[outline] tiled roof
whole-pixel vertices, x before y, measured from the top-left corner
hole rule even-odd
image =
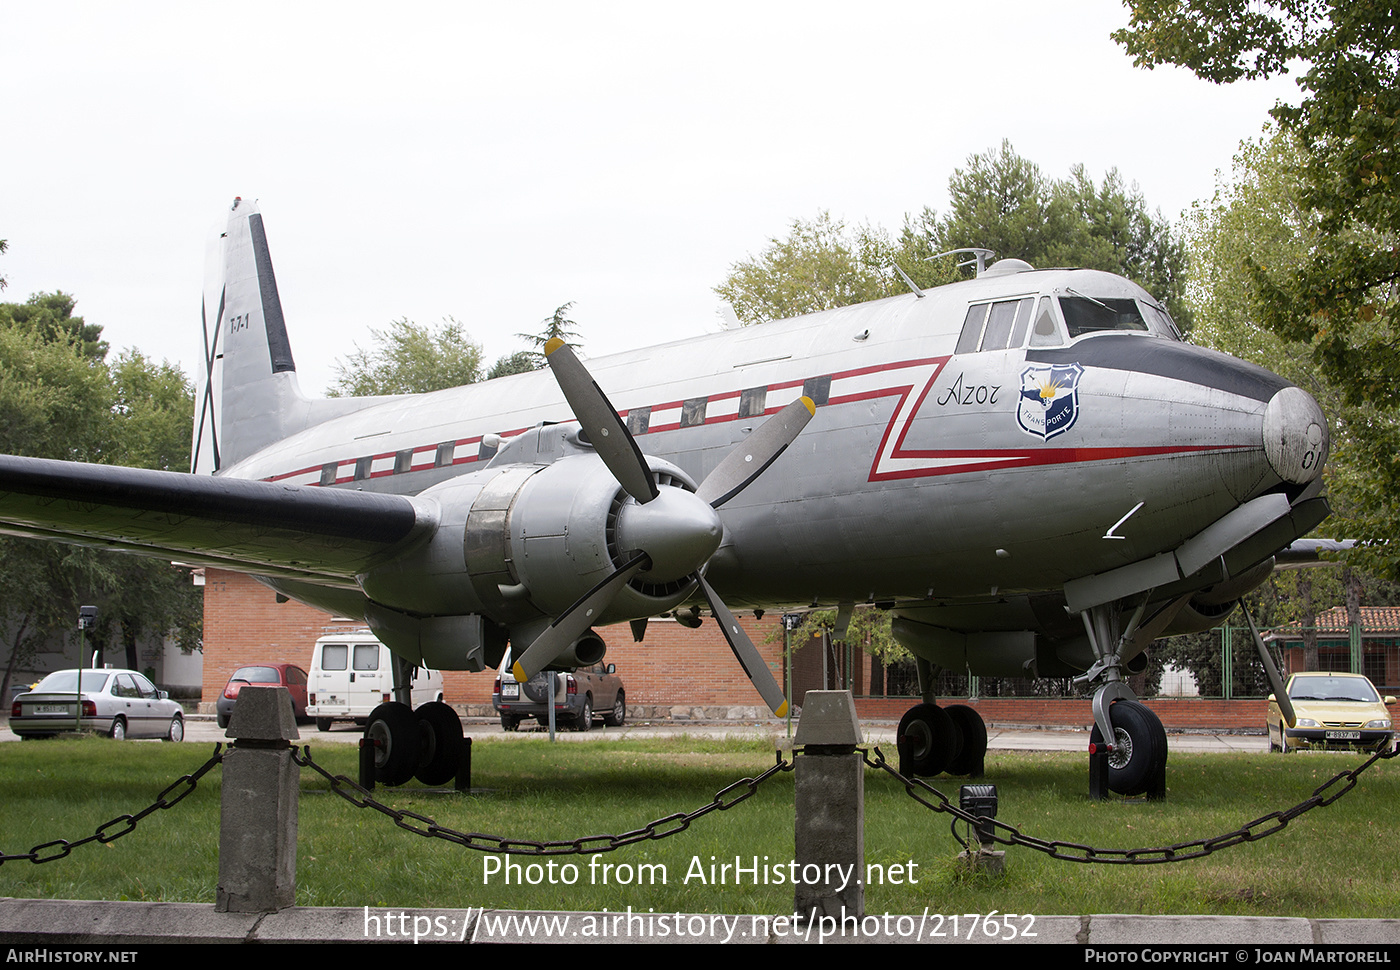
[[[1364,635],[1400,635],[1400,607],[1364,607],[1360,607],[1360,624]],[[1337,634],[1346,635],[1348,631],[1348,616],[1346,607],[1338,606],[1318,615],[1316,629],[1321,634]],[[1301,625],[1295,624],[1276,628],[1271,633],[1277,637],[1298,637],[1301,632]]]

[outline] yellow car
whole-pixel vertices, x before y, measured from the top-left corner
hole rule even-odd
[[[1270,750],[1285,753],[1301,749],[1365,748],[1374,749],[1393,742],[1392,717],[1386,707],[1397,703],[1393,695],[1382,699],[1368,678],[1359,674],[1327,672],[1301,672],[1291,675],[1285,686],[1298,722],[1291,729],[1285,725],[1275,696],[1271,694],[1268,699],[1267,728]]]

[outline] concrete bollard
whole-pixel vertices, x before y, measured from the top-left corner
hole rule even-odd
[[[801,873],[811,864],[823,875],[816,883],[799,880],[795,887],[795,912],[807,919],[828,916],[839,920],[864,916],[863,756],[854,749],[863,740],[850,691],[809,691],[805,696],[794,744],[804,750],[796,762],[795,861]]]
[[[226,733],[235,743],[223,758],[219,872],[216,901],[217,912],[271,913],[294,905],[299,771],[292,759],[291,742],[300,739],[290,698],[286,688],[245,686],[240,692]]]

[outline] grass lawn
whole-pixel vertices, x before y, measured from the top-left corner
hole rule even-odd
[[[1391,918],[1400,912],[1400,846],[1393,807],[1400,803],[1400,762],[1381,761],[1338,803],[1303,815],[1271,838],[1217,852],[1205,859],[1153,866],[1109,866],[1060,861],[1023,847],[1009,848],[1004,876],[963,875],[954,864],[961,847],[950,835],[950,817],[923,809],[883,772],[866,772],[866,863],[901,875],[901,885],[867,886],[866,912],[1085,914],[1152,913]],[[703,817],[679,835],[593,856],[539,858],[494,856],[408,833],[378,812],[355,808],[331,792],[318,774],[302,771],[296,902],[307,905],[715,912],[778,913],[792,910],[793,889],[771,875],[793,859],[793,774],[781,772],[741,805]],[[774,763],[766,742],[683,739],[558,744],[519,738],[475,742],[472,796],[379,788],[375,795],[389,805],[430,816],[447,828],[532,840],[559,840],[639,829],[654,819],[707,805],[719,790]],[[985,781],[998,786],[1001,820],[1036,838],[1119,849],[1160,846],[1228,833],[1267,813],[1294,806],[1335,773],[1361,763],[1361,754],[1172,754],[1166,802],[1087,800],[1087,763],[1083,754],[990,752]],[[205,762],[213,746],[113,742],[94,738],[0,744],[0,789],[6,810],[0,849],[11,855],[54,840],[83,838],[111,819],[146,808],[164,787]],[[149,816],[133,832],[109,844],[92,843],[48,864],[13,861],[0,866],[0,896],[213,902],[217,883],[220,771],[216,767],[182,803]],[[333,773],[355,776],[355,750],[351,745],[312,745],[313,756]],[[732,866],[724,885],[711,882],[711,863]],[[938,779],[934,786],[956,801],[959,780]],[[735,860],[760,874],[733,878]]]

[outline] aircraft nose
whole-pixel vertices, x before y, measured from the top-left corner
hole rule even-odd
[[[1320,474],[1327,458],[1330,444],[1328,425],[1320,407],[1314,398],[1301,388],[1290,386],[1277,391],[1266,406],[1263,421],[1263,434],[1265,454],[1270,465],[1277,475],[1285,481],[1296,484],[1306,484],[1315,480]]]

